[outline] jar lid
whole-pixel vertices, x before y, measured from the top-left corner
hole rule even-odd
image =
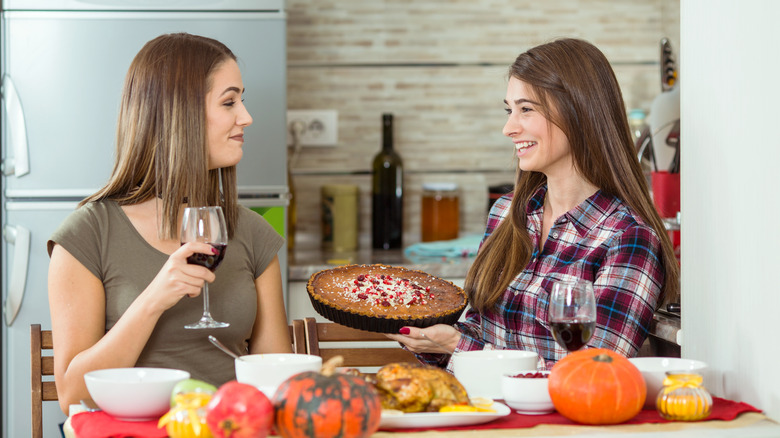
[[[458,185],[456,183],[446,182],[429,182],[422,185],[423,190],[434,191],[455,191],[458,189]]]

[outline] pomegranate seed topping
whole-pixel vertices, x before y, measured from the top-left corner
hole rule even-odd
[[[359,299],[364,300],[368,298],[368,295],[364,293],[359,293],[358,296]]]
[[[548,378],[548,375],[540,372],[535,372],[533,373],[525,373],[517,374],[510,377],[517,378]]]

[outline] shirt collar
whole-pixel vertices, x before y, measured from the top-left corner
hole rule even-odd
[[[579,234],[583,236],[591,229],[601,222],[619,207],[620,203],[618,199],[599,190],[580,204],[562,216],[558,221],[566,221],[571,222]],[[527,216],[540,215],[544,205],[544,201],[547,190],[547,185],[542,185],[531,197],[526,207]]]

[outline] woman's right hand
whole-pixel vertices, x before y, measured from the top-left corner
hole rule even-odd
[[[187,258],[196,253],[212,253],[214,249],[211,245],[199,242],[188,242],[171,254],[166,262],[144,292],[155,308],[164,311],[172,307],[185,296],[194,297],[199,295],[205,282],[213,282],[216,278],[214,273],[203,266],[187,263]]]

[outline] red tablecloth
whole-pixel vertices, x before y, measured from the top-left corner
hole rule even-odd
[[[78,438],[164,438],[168,436],[165,428],[159,429],[157,427],[158,420],[132,422],[119,420],[102,411],[95,412],[84,412],[76,414],[71,417],[71,425],[75,433]]]
[[[432,430],[446,431],[451,430],[507,429],[522,428],[528,428],[543,424],[576,425],[579,424],[567,419],[557,412],[541,415],[527,415],[519,414],[512,410],[510,414],[485,424],[449,427],[423,428],[406,428],[402,431],[409,432]],[[704,421],[717,420],[729,421],[734,419],[740,414],[748,412],[760,412],[762,411],[746,403],[732,401],[720,398],[713,397],[713,407],[711,415]],[[632,419],[622,424],[664,423],[670,421],[664,419],[653,409],[645,409]]]
[[[130,422],[118,420],[102,411],[100,412],[85,412],[73,415],[71,419],[71,424],[78,438],[123,438],[127,437],[146,438],[161,438],[168,437],[164,429],[157,429],[157,421]],[[403,432],[411,432],[431,430],[465,430],[528,428],[543,424],[577,425],[556,412],[543,415],[527,415],[519,414],[512,410],[510,414],[485,424],[450,427],[422,428],[404,428]],[[740,414],[748,412],[762,412],[749,404],[713,397],[713,406],[712,413],[706,420],[720,420],[729,421],[734,419]],[[645,409],[632,419],[622,424],[662,423],[669,421],[662,418],[655,410]]]

